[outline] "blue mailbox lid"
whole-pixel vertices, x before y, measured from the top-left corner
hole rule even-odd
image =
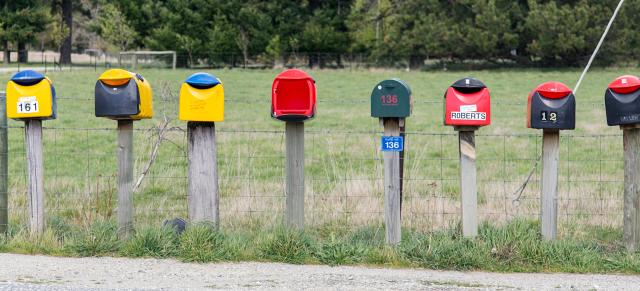
[[[15,74],[11,79],[11,80],[20,85],[27,86],[36,84],[45,78],[45,76],[39,73],[32,70],[25,70]]]
[[[193,87],[200,89],[205,89],[213,87],[216,85],[220,84],[220,81],[213,75],[206,73],[201,72],[203,73],[196,73],[187,78],[185,82]]]

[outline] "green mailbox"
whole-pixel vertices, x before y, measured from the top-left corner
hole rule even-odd
[[[405,82],[395,78],[382,81],[375,86],[371,95],[371,117],[387,118],[389,117],[402,118],[409,117],[411,113],[413,100],[412,101],[411,90]]]

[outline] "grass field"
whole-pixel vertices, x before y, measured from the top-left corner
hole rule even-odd
[[[443,226],[457,218],[457,141],[453,129],[442,126],[442,94],[446,87],[458,78],[471,75],[482,79],[492,91],[492,125],[481,130],[477,139],[481,210],[490,219],[521,214],[536,214],[537,183],[531,182],[514,214],[511,195],[525,178],[539,152],[539,131],[524,128],[525,99],[530,89],[545,80],[560,80],[572,86],[578,71],[491,71],[471,72],[318,71],[310,73],[317,79],[319,105],[317,119],[307,123],[307,161],[308,207],[312,223],[321,223],[330,217],[359,222],[381,221],[381,172],[378,145],[380,127],[377,121],[369,116],[369,93],[378,80],[390,77],[401,77],[412,87],[415,101],[414,112],[407,122],[408,140],[405,204],[408,226]],[[223,217],[233,220],[255,216],[278,217],[282,208],[283,150],[283,124],[269,117],[270,85],[277,71],[212,71],[224,81],[226,92],[226,121],[218,124]],[[83,70],[49,74],[56,84],[59,100],[59,119],[45,123],[45,153],[48,199],[63,216],[74,216],[81,220],[83,215],[76,206],[79,201],[84,207],[81,211],[108,206],[100,203],[114,203],[115,145],[114,121],[93,117],[93,85],[100,72]],[[563,135],[561,159],[561,197],[566,205],[560,204],[569,219],[587,215],[593,218],[595,224],[619,225],[620,195],[622,172],[620,131],[605,125],[602,95],[608,82],[623,72],[609,70],[591,72],[578,95],[577,130]],[[158,157],[136,198],[136,206],[140,214],[149,213],[152,220],[185,213],[186,165],[184,131],[175,127],[166,135],[170,142],[163,142]],[[160,124],[164,116],[173,120],[171,126],[184,128],[186,123],[177,121],[177,89],[190,71],[151,70],[140,72],[154,85],[156,119],[137,122],[136,128],[149,129]],[[153,130],[136,132],[137,174],[146,165],[155,139]],[[23,140],[20,128],[11,131],[11,173],[24,173]],[[12,209],[24,209],[24,174],[11,176]],[[22,126],[21,122],[11,122],[12,126]]]
[[[382,160],[378,149],[381,128],[377,120],[370,117],[369,97],[374,85],[384,78],[399,77],[411,86],[415,103],[412,116],[407,120],[407,144],[403,209],[403,227],[417,232],[456,228],[459,218],[458,154],[457,137],[453,129],[442,125],[443,91],[456,80],[468,76],[477,77],[487,84],[492,94],[492,125],[477,132],[479,205],[481,220],[498,226],[517,217],[537,219],[539,194],[538,169],[522,195],[514,194],[531,170],[540,153],[540,131],[525,128],[526,98],[530,90],[540,83],[551,80],[562,81],[572,88],[580,73],[576,70],[510,70],[433,72],[319,70],[309,72],[316,80],[318,100],[317,117],[306,124],[306,222],[312,229],[372,227],[382,233]],[[217,124],[220,179],[222,229],[243,231],[279,225],[284,207],[284,124],[270,118],[270,86],[278,71],[266,70],[209,70],[223,81],[226,94],[225,121]],[[50,73],[58,94],[58,120],[45,122],[45,181],[47,221],[55,226],[83,227],[113,217],[116,198],[116,170],[115,121],[94,117],[93,88],[99,72],[84,70]],[[593,226],[605,232],[613,231],[618,239],[622,221],[622,138],[619,128],[606,126],[603,92],[610,81],[622,74],[640,74],[640,68],[593,70],[587,76],[577,95],[576,131],[562,133],[560,170],[559,209],[561,237],[576,238],[593,236]],[[157,158],[135,197],[136,224],[137,228],[156,227],[165,219],[186,216],[186,123],[177,120],[177,92],[182,81],[194,71],[142,70],[141,74],[150,81],[154,90],[154,119],[135,122],[136,176],[144,170],[157,137],[157,128],[167,117],[171,121]],[[10,189],[11,224],[18,228],[26,222],[26,177],[21,122],[10,121]],[[0,75],[0,81],[5,84],[11,75]]]

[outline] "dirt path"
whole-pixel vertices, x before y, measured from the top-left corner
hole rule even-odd
[[[355,267],[335,267],[308,265],[301,266],[269,263],[186,264],[171,260],[112,258],[63,258],[7,254],[0,254],[0,290],[89,290],[134,289],[189,290],[214,289],[304,289],[413,290],[417,289],[424,290],[510,290],[514,289],[537,290],[561,290],[565,289],[590,290],[637,290],[640,286],[640,276],[606,275],[539,274],[506,274],[475,272],[438,271],[414,269],[390,269]]]

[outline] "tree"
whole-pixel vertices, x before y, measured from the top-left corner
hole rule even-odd
[[[63,27],[66,27],[66,31],[63,30],[65,37],[60,46],[59,45],[60,58],[59,60],[60,64],[70,64],[71,62],[72,43],[73,25],[73,0],[62,0],[61,10]]]
[[[106,4],[99,9],[97,18],[91,24],[92,29],[106,41],[109,49],[120,51],[129,49],[134,42],[137,34],[135,30],[131,26],[127,20],[116,6],[112,4]]]
[[[26,50],[26,44],[34,41],[37,35],[46,29],[47,24],[51,21],[51,17],[41,1],[33,0],[2,0],[0,3],[0,14],[3,20],[3,27],[4,35],[3,39],[4,43],[5,56],[7,55],[9,43],[13,42],[17,44],[18,52],[18,62],[28,62],[28,54]]]

